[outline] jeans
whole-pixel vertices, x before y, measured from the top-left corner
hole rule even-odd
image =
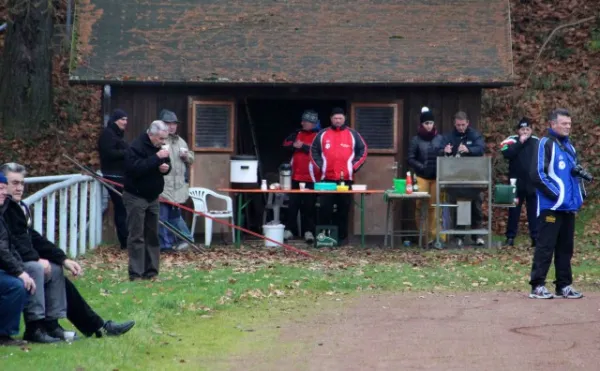
[[[160,248],[158,234],[159,208],[159,203],[158,199],[150,202],[143,198],[124,191],[123,200],[127,210],[128,238],[127,247],[129,258],[129,263],[128,270],[130,279],[145,278],[151,278],[158,275],[159,271]]]
[[[167,222],[184,234],[188,236],[192,240],[191,232],[182,217],[181,210],[177,207],[166,204],[160,204],[160,221]],[[183,240],[164,227],[160,225],[159,232],[160,246],[161,250],[171,249],[175,245]]]
[[[19,333],[19,329],[21,314],[27,301],[28,294],[21,279],[8,274],[2,270],[0,270],[0,336],[11,336]]]
[[[62,267],[50,262],[51,272],[49,275],[45,275],[43,265],[35,261],[29,261],[24,263],[25,270],[35,282],[36,286],[36,290],[34,294],[30,296],[24,310],[24,318],[26,323],[43,319],[50,320],[54,320],[66,318],[67,306],[67,302],[65,288],[65,277]]]

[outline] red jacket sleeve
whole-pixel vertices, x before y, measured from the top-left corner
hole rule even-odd
[[[322,150],[322,146],[321,142],[325,131],[325,129],[317,134],[313,141],[311,145],[310,152],[310,157],[311,161],[315,167],[321,171],[323,166]]]
[[[287,137],[286,138],[283,143],[283,147],[286,148],[294,150],[293,144],[296,140],[297,136],[297,131],[291,134]]]
[[[362,166],[365,162],[367,157],[367,145],[361,135],[356,131],[352,129],[352,134],[354,138],[354,151],[353,168],[354,172],[358,171]]]

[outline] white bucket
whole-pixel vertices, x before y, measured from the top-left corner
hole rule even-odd
[[[275,224],[273,225],[263,225],[263,235],[273,240],[283,243],[284,241],[284,234],[285,226],[282,224]],[[265,247],[276,247],[281,246],[265,239]]]

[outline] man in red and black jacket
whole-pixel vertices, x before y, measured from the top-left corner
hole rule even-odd
[[[312,143],[318,132],[318,126],[319,122],[317,112],[311,110],[307,110],[303,113],[301,121],[302,129],[296,131],[288,136],[284,141],[283,146],[293,151],[292,159],[290,163],[292,168],[292,189],[300,189],[300,183],[305,183],[306,189],[314,189],[314,182],[318,180],[321,176],[319,170],[314,167],[310,158],[310,148]],[[291,193],[289,197],[287,224],[285,235],[286,239],[303,235],[306,242],[311,243],[314,241],[315,217],[314,207],[316,198],[314,194],[295,194]],[[303,231],[299,231],[296,223],[298,211],[301,211],[301,227]]]
[[[319,132],[315,138],[311,147],[311,160],[314,166],[322,172],[321,180],[329,182],[344,183],[350,187],[354,179],[354,175],[363,165],[367,157],[367,146],[364,140],[357,131],[348,127],[345,122],[346,118],[342,108],[333,108],[331,116],[331,126]],[[352,200],[352,195],[346,194],[325,194],[321,197],[320,224],[332,223],[333,205],[337,204],[337,218],[336,223],[339,233],[339,241],[344,241],[348,236],[348,217]]]

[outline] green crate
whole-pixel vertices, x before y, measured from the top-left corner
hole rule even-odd
[[[514,186],[510,185],[500,184],[496,184],[495,188],[494,199],[494,203],[499,204],[513,204],[514,200],[516,196],[516,190]]]
[[[332,247],[337,247],[339,242],[338,237],[338,227],[333,225],[317,225],[315,232],[315,241],[314,239],[315,248]]]

